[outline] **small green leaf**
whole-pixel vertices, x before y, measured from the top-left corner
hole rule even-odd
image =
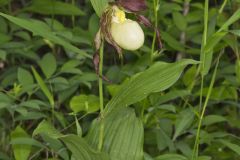
[[[238,83],[240,84],[240,60],[237,60],[235,65],[236,77]]]
[[[82,135],[82,129],[78,120],[76,116],[75,115],[75,120],[77,132],[77,135],[81,137]]]
[[[185,31],[187,27],[187,23],[186,18],[183,16],[184,15],[178,12],[174,12],[172,13],[173,17],[173,20],[178,29],[182,30],[180,31]]]
[[[12,144],[13,148],[14,156],[16,160],[28,160],[29,154],[30,156],[31,149],[31,145],[27,144],[23,144],[17,143],[19,144]],[[11,140],[13,141],[19,138],[29,138],[29,136],[19,125],[11,134]]]
[[[18,68],[18,80],[21,85],[25,86],[33,84],[34,82],[32,74],[28,71],[22,68]]]
[[[176,121],[175,130],[176,130],[174,134],[173,139],[174,140],[186,130],[192,123],[194,119],[194,115],[196,115],[189,109],[185,109],[187,110],[182,111],[179,115]]]
[[[183,44],[182,44],[172,36],[168,33],[166,32],[161,32],[162,39],[171,47],[176,50],[180,51],[184,51],[184,47]]]
[[[80,16],[84,15],[84,12],[79,9],[79,8],[74,5],[67,3],[65,3],[60,1],[52,0],[33,0],[32,5],[23,9],[24,11],[28,11],[37,13],[47,15],[61,15],[76,16]]]
[[[70,103],[70,107],[74,112],[75,113],[76,113],[83,111],[87,111],[85,112],[90,113],[95,112],[99,110],[99,98],[93,95],[82,95],[78,96],[74,96],[71,100]]]
[[[40,62],[39,60],[39,64],[42,70],[46,77],[46,78],[50,78],[56,70],[57,66],[55,56],[54,58],[53,54],[49,54],[51,53],[44,55],[44,56],[41,60]]]
[[[204,117],[203,122],[202,124],[205,125],[211,125],[217,123],[228,121],[227,120],[225,117],[217,115],[208,115]]]
[[[7,52],[3,50],[0,49],[0,60],[6,60]]]
[[[34,76],[37,81],[38,84],[45,95],[48,99],[50,104],[51,104],[52,107],[54,107],[54,102],[53,95],[51,93],[43,80],[35,69],[35,68],[32,67],[32,69]]]
[[[220,142],[224,145],[228,147],[228,148],[232,150],[240,156],[240,146],[236,144],[230,142],[226,140],[219,140],[219,142]]]
[[[189,68],[185,73],[183,77],[183,82],[185,86],[190,87],[191,87],[191,85],[193,82],[196,76],[197,71],[197,67],[195,66],[193,66]]]
[[[40,134],[44,134],[50,137],[55,139],[60,137],[63,136],[60,132],[53,127],[50,123],[44,120],[42,122],[38,124],[37,128],[33,131],[33,136]]]

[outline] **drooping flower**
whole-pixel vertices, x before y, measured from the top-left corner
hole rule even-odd
[[[147,27],[153,28],[157,36],[158,40],[158,44],[159,48],[162,48],[162,45],[160,37],[160,33],[158,29],[153,27],[152,23],[144,16],[138,13],[147,9],[146,0],[117,0],[114,2],[112,2],[102,15],[100,19],[100,28],[95,38],[95,42],[96,52],[93,58],[93,60],[96,72],[99,76],[99,51],[102,41],[106,40],[110,44],[116,49],[118,54],[121,59],[122,55],[122,49],[129,50],[137,50],[143,45],[144,41],[144,34],[142,29],[138,22],[142,24]],[[136,18],[137,22],[133,20],[126,18],[126,12],[134,14]],[[100,77],[107,80],[104,76]]]

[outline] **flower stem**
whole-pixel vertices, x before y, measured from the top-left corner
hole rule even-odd
[[[219,60],[221,55],[220,55],[217,61],[217,63],[215,67],[214,71],[210,84],[204,104],[202,109],[200,118],[198,124],[197,132],[195,142],[192,156],[192,160],[196,160],[198,157],[199,147],[200,139],[200,135],[202,123],[206,110],[212,91],[215,81],[217,73],[218,66],[219,64]]]
[[[153,4],[154,14],[154,20],[155,22],[154,27],[157,28],[158,26],[158,10],[159,0],[153,0]],[[155,52],[154,53],[155,49],[156,38],[156,34],[158,33],[154,32],[152,44],[151,53],[151,62],[154,60]]]
[[[99,55],[100,53],[99,69],[99,94],[100,110],[100,126],[99,137],[98,150],[100,151],[102,150],[103,142],[104,134],[104,130],[103,113],[104,106],[103,101],[103,81],[101,77],[102,77],[103,73],[102,74],[103,70],[103,54],[104,46],[104,42],[102,42]]]
[[[76,16],[72,15],[72,26],[75,27],[75,17]],[[75,2],[75,0],[73,0],[71,1],[72,5],[76,5]]]

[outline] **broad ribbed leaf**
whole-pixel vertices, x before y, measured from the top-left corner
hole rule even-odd
[[[82,138],[78,136],[74,135],[70,135],[60,138],[65,144],[70,151],[72,152],[73,156],[76,160],[110,160],[109,156],[108,155],[104,153],[98,152],[92,149],[86,141]]]
[[[187,160],[187,158],[183,156],[176,154],[164,154],[166,155],[162,155],[155,158],[155,160]]]
[[[74,46],[64,39],[57,36],[56,35],[55,33],[51,32],[51,29],[44,23],[40,21],[32,19],[27,19],[19,18],[5,14],[0,12],[0,16],[4,17],[13,23],[27,30],[32,32],[35,35],[40,36],[49,40],[57,44],[61,45],[67,49],[68,49],[73,52],[77,53],[85,57],[92,58],[82,50]]]
[[[143,160],[143,127],[141,121],[136,117],[133,109],[127,108],[117,108],[106,117],[105,117],[103,121],[95,120],[86,138],[93,148],[97,148],[99,140],[99,131],[101,123],[105,124],[104,125],[103,151],[109,153],[111,160]]]
[[[173,85],[179,78],[184,68],[189,64],[197,64],[197,62],[193,60],[186,59],[175,63],[172,63],[158,62],[151,67],[145,71],[141,73],[139,73],[132,77],[129,81],[122,85],[118,92],[111,100],[107,105],[105,109],[105,113],[106,113],[117,107],[128,106],[141,100],[147,97],[150,93],[163,91]]]

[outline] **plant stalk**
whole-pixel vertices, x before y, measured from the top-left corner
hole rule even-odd
[[[201,127],[205,112],[208,102],[212,89],[214,81],[213,82],[214,76],[213,74],[213,76],[205,101],[205,102],[202,108],[203,95],[203,91],[204,79],[205,75],[202,72],[205,66],[205,54],[204,49],[207,43],[208,24],[208,16],[209,4],[209,0],[205,0],[204,13],[204,27],[202,43],[201,48],[201,55],[200,59],[202,63],[199,66],[201,74],[201,87],[200,96],[199,111],[200,115],[201,115],[198,123],[197,132],[195,140],[194,149],[193,148],[192,160],[196,160],[198,158],[199,146],[199,142]],[[218,64],[217,64],[215,69],[217,68]]]
[[[153,0],[153,4],[154,14],[154,20],[155,22],[154,27],[157,28],[158,26],[158,10],[159,0]],[[155,61],[154,60],[155,48],[156,38],[156,34],[158,33],[154,32],[152,44],[151,51],[151,62]]]
[[[198,157],[199,148],[200,138],[200,134],[202,123],[204,117],[208,102],[210,98],[212,91],[215,81],[217,72],[217,69],[219,64],[219,60],[221,55],[220,55],[216,64],[212,78],[210,84],[207,94],[206,98],[204,102],[203,108],[201,114],[201,116],[200,116],[198,125],[196,137],[193,151],[192,160],[196,160]]]
[[[104,108],[103,99],[103,82],[102,78],[103,74],[103,54],[104,46],[104,42],[102,42],[99,55],[100,56],[99,65],[99,94],[100,110],[100,126],[99,137],[98,150],[100,151],[102,150],[104,134],[104,130],[103,113]]]

